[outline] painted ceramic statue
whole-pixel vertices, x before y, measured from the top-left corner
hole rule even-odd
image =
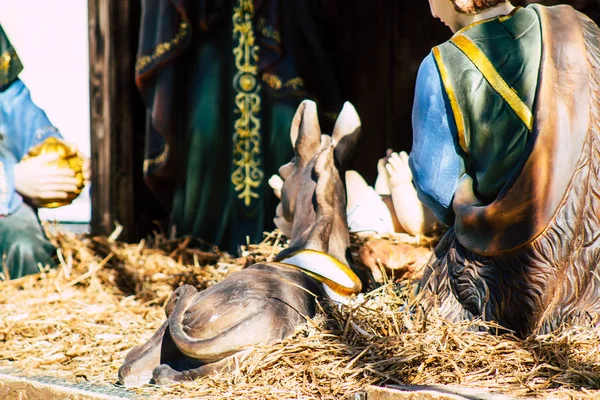
[[[597,269],[600,261],[600,172],[598,110],[600,74],[600,30],[592,21],[569,6],[515,8],[506,0],[430,0],[431,11],[455,32],[449,41],[435,47],[421,65],[418,76],[413,114],[414,140],[409,162],[415,187],[422,202],[450,227],[438,246],[422,283],[423,298],[426,306],[438,306],[446,317],[455,320],[479,317],[496,322],[520,336],[552,330],[566,323],[597,323],[600,309],[600,280]]]
[[[22,69],[22,65],[17,54],[0,25],[0,256],[5,256],[8,275],[3,278],[16,278],[39,272],[38,263],[43,266],[54,265],[52,257],[55,253],[55,249],[45,236],[36,214],[36,207],[58,206],[68,204],[80,193],[85,181],[89,179],[89,160],[85,159],[76,149],[62,141],[60,133],[51,123],[44,112],[32,102],[28,89],[18,76]]]
[[[293,155],[288,138],[290,122],[302,99],[310,98],[318,102],[323,124],[333,125],[334,117],[342,105],[327,45],[330,15],[320,0],[288,1],[284,8],[280,0],[197,0],[193,1],[143,0],[136,74],[136,81],[148,113],[144,170],[147,183],[170,216],[169,227],[177,236],[194,235],[233,253],[249,241],[261,242],[264,232],[273,229],[272,215],[278,202],[266,183],[267,179]]]
[[[234,359],[255,345],[273,342],[289,335],[316,312],[316,296],[323,295],[341,301],[361,291],[361,282],[348,265],[349,240],[345,209],[346,195],[340,174],[356,143],[360,132],[360,121],[353,107],[348,102],[338,117],[332,136],[321,135],[315,102],[305,101],[300,105],[291,125],[291,137],[295,155],[291,161],[279,169],[285,180],[276,222],[291,239],[289,248],[277,255],[274,262],[258,263],[231,275],[221,282],[201,292],[187,284],[175,290],[166,308],[167,320],[148,342],[131,350],[119,371],[119,381],[129,387],[150,382],[161,384],[176,381],[190,380],[235,365]]]

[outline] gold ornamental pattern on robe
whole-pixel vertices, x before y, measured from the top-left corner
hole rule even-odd
[[[258,75],[259,47],[256,43],[253,25],[254,13],[254,5],[252,0],[238,0],[233,13],[233,24],[234,46],[233,53],[237,72],[233,80],[233,86],[235,93],[235,116],[233,140],[233,172],[231,178],[235,191],[246,207],[250,206],[253,200],[260,198],[258,190],[264,179],[264,173],[261,164],[261,122],[259,116],[261,108],[260,85]]]

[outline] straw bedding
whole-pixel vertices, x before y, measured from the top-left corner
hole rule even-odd
[[[155,398],[177,398],[181,397],[267,399],[330,399],[347,398],[371,385],[402,384],[449,384],[484,388],[517,397],[550,398],[599,398],[600,391],[600,329],[591,327],[572,327],[555,334],[520,340],[510,336],[497,336],[481,331],[481,322],[450,324],[430,313],[426,315],[418,306],[412,280],[387,280],[344,307],[321,302],[321,312],[292,337],[269,346],[253,349],[228,372],[187,383],[163,387],[145,386],[134,391]],[[164,320],[163,307],[174,287],[189,282],[203,289],[250,263],[271,258],[285,246],[284,239],[276,232],[270,233],[262,244],[246,246],[243,257],[235,259],[206,244],[189,240],[171,241],[158,236],[136,244],[119,243],[115,238],[79,236],[53,228],[50,235],[58,246],[61,266],[54,270],[42,270],[39,275],[0,283],[0,365],[22,369],[31,374],[52,376],[104,385],[116,385],[118,369],[130,348],[148,339]],[[404,236],[390,239],[416,247],[431,246],[429,241],[411,242]],[[366,239],[354,238],[356,255]],[[413,265],[411,278],[418,276]]]

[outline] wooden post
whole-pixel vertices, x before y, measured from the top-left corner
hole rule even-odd
[[[136,236],[134,207],[135,167],[134,118],[144,118],[138,113],[134,113],[136,97],[134,82],[135,49],[137,44],[137,30],[139,18],[139,6],[136,1],[124,0],[88,0],[90,80],[91,132],[92,178],[92,190],[91,194],[92,210],[91,228],[93,233],[108,235],[114,230],[116,221],[125,228],[120,238],[126,240],[134,240]]]

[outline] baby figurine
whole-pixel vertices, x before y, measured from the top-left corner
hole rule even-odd
[[[436,230],[440,225],[432,212],[418,199],[416,190],[412,182],[412,174],[408,164],[409,155],[405,152],[396,153],[388,150],[386,156],[378,161],[378,176],[374,186],[370,186],[357,171],[350,170],[346,172],[347,206],[347,219],[350,232],[359,233],[375,233],[379,234],[394,233],[406,233],[414,236],[422,234],[429,234]],[[273,175],[268,183],[279,198],[283,182],[278,175]]]

